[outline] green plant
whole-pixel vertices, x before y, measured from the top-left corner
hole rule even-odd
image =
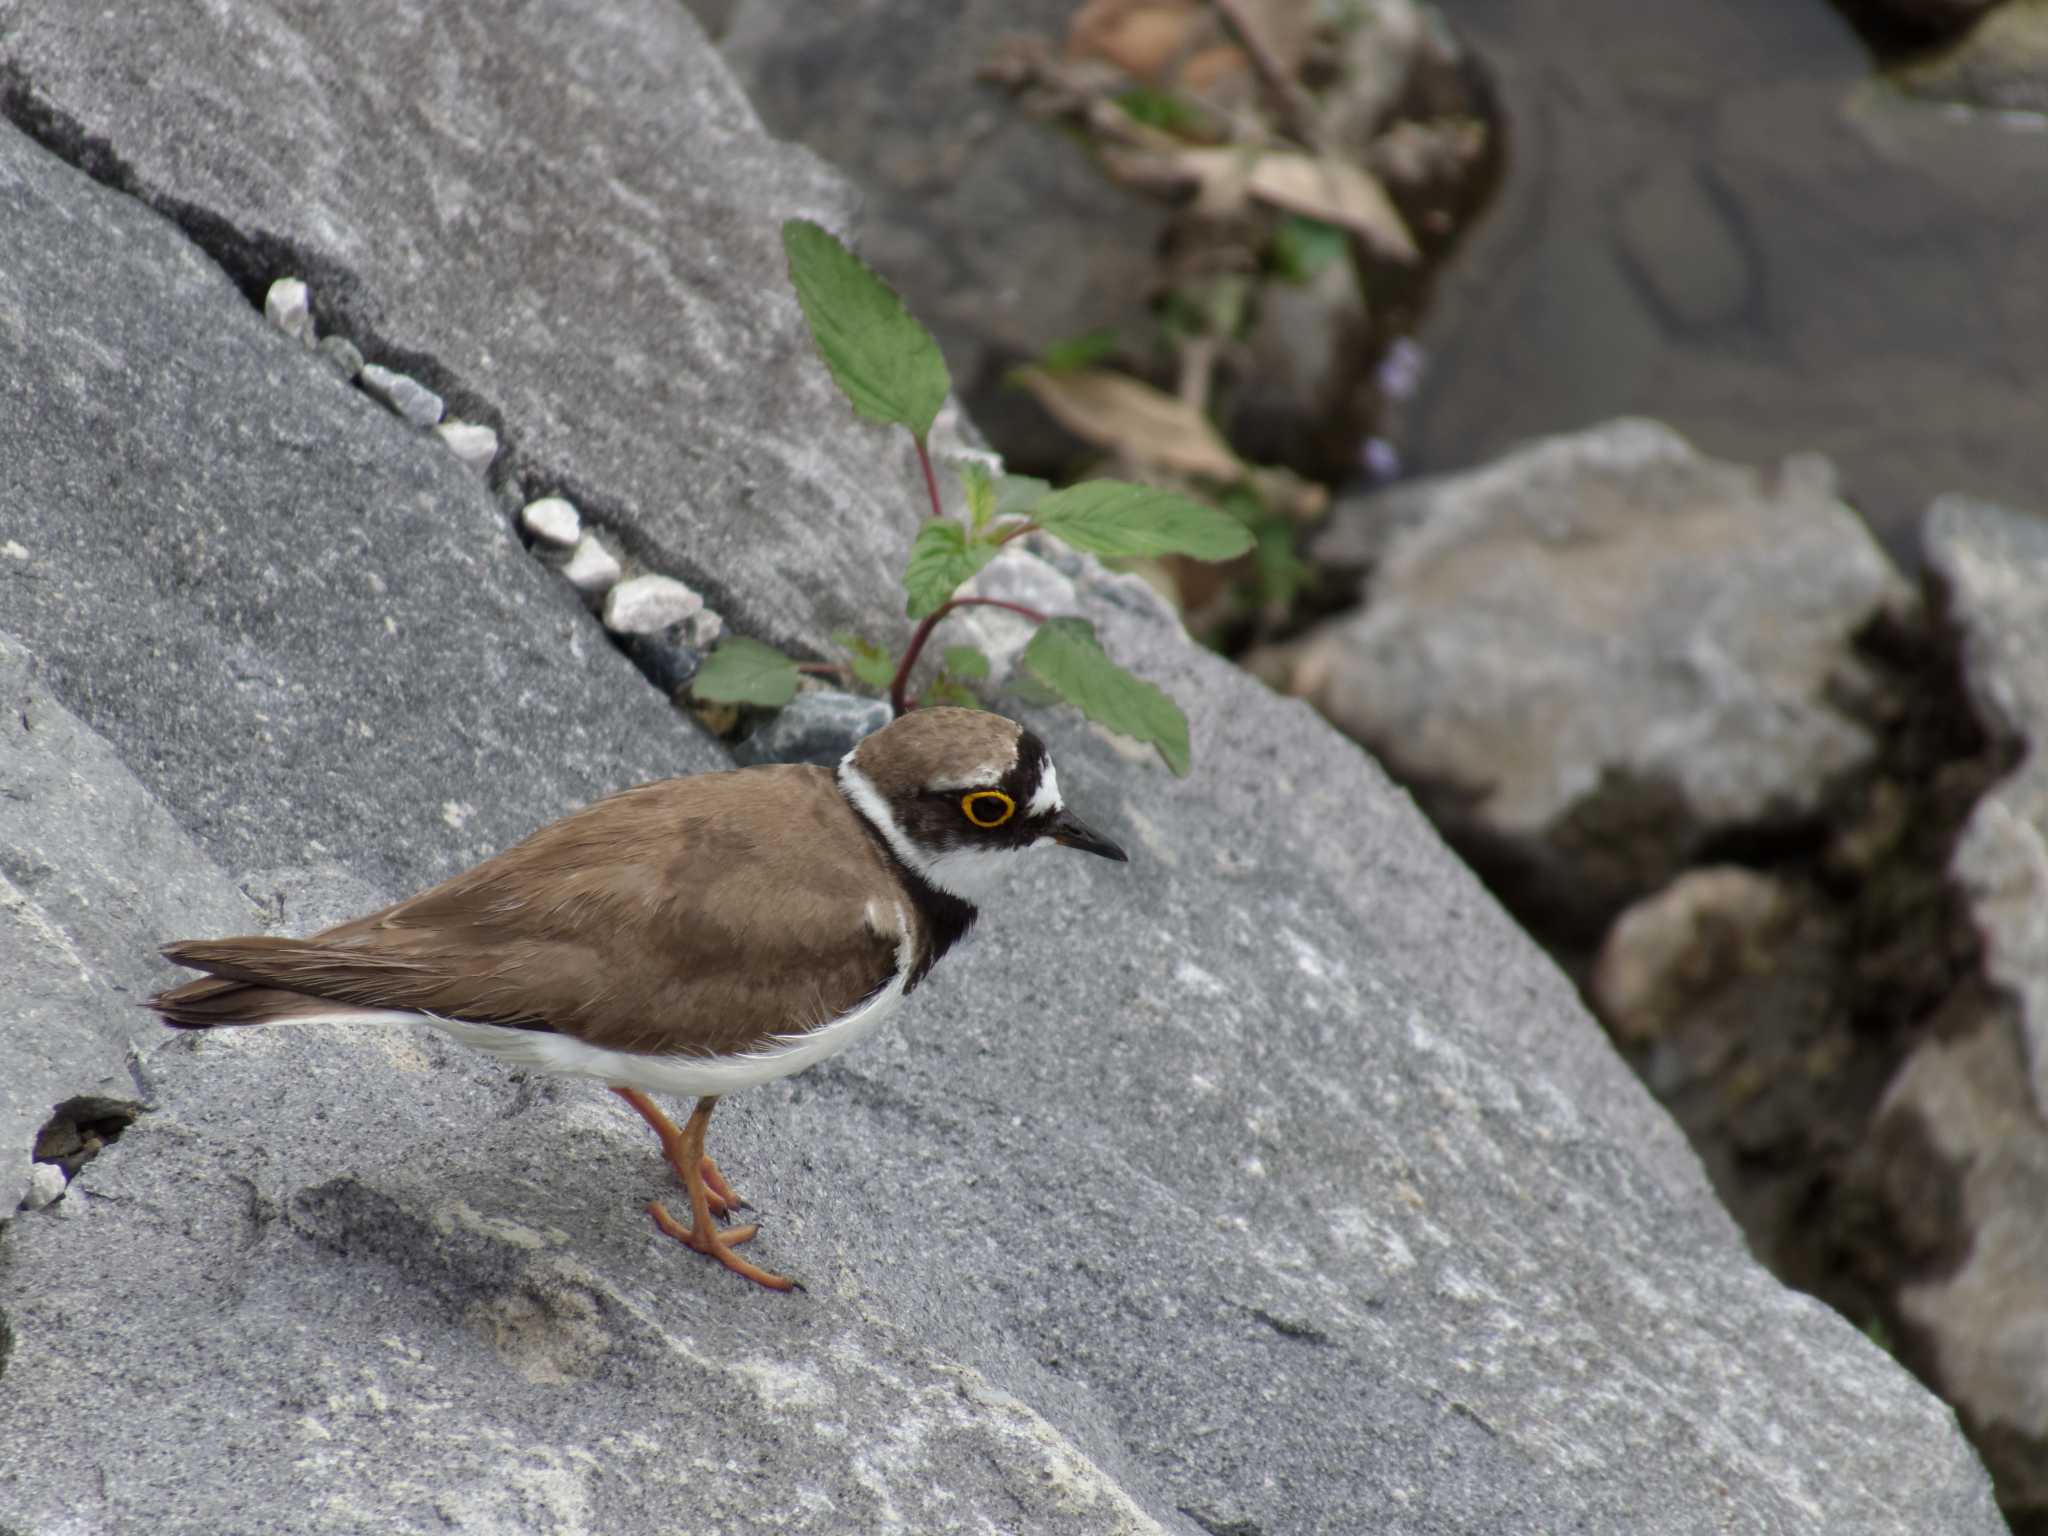
[[[1105,558],[1182,556],[1210,562],[1235,558],[1252,548],[1252,535],[1240,520],[1180,494],[1144,485],[1094,480],[1060,491],[1027,476],[993,476],[974,463],[961,470],[968,512],[965,522],[945,516],[926,439],[951,381],[936,343],[886,284],[830,233],[809,221],[791,220],[782,227],[790,274],[818,351],[857,414],[911,433],[933,512],[912,543],[904,578],[907,616],[918,624],[900,657],[856,634],[834,636],[850,657],[845,664],[810,664],[887,691],[897,714],[926,701],[971,701],[968,684],[988,677],[988,659],[971,646],[947,647],[939,674],[916,702],[908,697],[909,678],[938,625],[965,606],[994,606],[1017,614],[1038,626],[1020,661],[1027,675],[1098,723],[1153,745],[1176,775],[1188,772],[1190,755],[1186,717],[1164,692],[1118,665],[1104,652],[1090,623],[1078,617],[1053,617],[1001,599],[959,595],[957,591],[1013,539],[1038,531]],[[777,707],[790,701],[805,667],[760,642],[734,636],[714,650],[692,684],[699,699]]]

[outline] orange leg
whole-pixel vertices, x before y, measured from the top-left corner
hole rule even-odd
[[[684,1135],[649,1096],[636,1088],[613,1086],[612,1091],[632,1106],[652,1128],[662,1144],[665,1156],[686,1190],[691,1182],[683,1161]],[[697,1160],[699,1173],[708,1191],[710,1209],[717,1215],[726,1215],[748,1206],[748,1202],[731,1188],[714,1161],[707,1154]]]
[[[649,1203],[648,1212],[661,1231],[688,1247],[714,1259],[735,1273],[767,1288],[785,1290],[794,1289],[794,1282],[748,1263],[731,1250],[754,1236],[758,1228],[752,1225],[722,1231],[713,1224],[711,1198],[703,1147],[708,1123],[718,1096],[701,1097],[684,1128],[679,1132],[653,1102],[636,1089],[613,1088],[646,1119],[662,1140],[666,1157],[683,1182],[691,1200],[692,1224],[688,1229],[675,1221],[658,1201]],[[728,1208],[737,1203],[728,1186],[720,1199]]]

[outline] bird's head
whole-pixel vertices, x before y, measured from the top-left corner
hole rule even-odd
[[[849,801],[878,831],[899,859],[939,889],[972,902],[1017,854],[1042,846],[1063,845],[1124,862],[1124,850],[1094,832],[1065,807],[1053,764],[1040,737],[1005,717],[969,708],[927,708],[909,712],[863,740],[838,765],[838,783]]]

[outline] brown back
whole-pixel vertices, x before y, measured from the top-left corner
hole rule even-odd
[[[304,940],[251,938],[174,944],[167,955],[240,986],[199,980],[152,1000],[171,1021],[199,1027],[289,1016],[276,990],[357,1006],[425,1011],[460,1019],[555,1030],[608,1048],[645,1053],[735,1052],[817,1027],[858,1004],[895,974],[900,921],[923,947],[923,924],[887,860],[823,768],[779,765],[661,781],[625,791],[543,828],[515,847],[415,897]],[[261,1016],[230,1019],[240,1000]]]

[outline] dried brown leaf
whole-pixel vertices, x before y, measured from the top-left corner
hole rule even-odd
[[[1018,379],[1055,419],[1084,440],[1120,452],[1135,461],[1217,480],[1235,481],[1243,468],[1210,420],[1193,406],[1128,376],[1108,370],[1084,370],[1054,375],[1036,367],[1019,370]]]

